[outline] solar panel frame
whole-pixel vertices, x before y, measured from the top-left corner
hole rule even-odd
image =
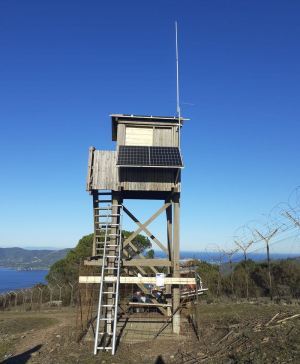
[[[178,147],[169,147],[147,146],[128,146],[122,145],[118,147],[118,152],[117,161],[116,165],[120,167],[147,167],[170,168],[184,168],[180,151]]]

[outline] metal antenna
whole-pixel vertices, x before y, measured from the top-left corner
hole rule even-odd
[[[178,59],[178,48],[177,31],[177,21],[175,21],[175,25],[176,41],[176,61],[177,79],[177,104],[178,122],[178,141],[179,151],[180,149],[180,131],[181,127],[180,114],[179,97],[179,76]]]

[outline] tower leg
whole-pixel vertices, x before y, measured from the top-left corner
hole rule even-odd
[[[174,244],[173,249],[173,276],[179,279],[180,275],[179,257],[180,251],[180,193],[174,195],[173,201],[174,203],[174,215],[173,236],[173,240]],[[173,285],[173,313],[180,304],[180,285]],[[173,332],[179,335],[180,331],[180,310],[178,310],[173,318]]]
[[[168,260],[172,262],[173,260],[173,251],[172,246],[173,248],[172,219],[172,205],[166,209],[167,225],[167,232],[168,252]],[[170,297],[171,297],[171,285],[167,285],[166,288],[166,294]],[[167,315],[170,316],[172,315],[171,308],[172,307],[167,307]],[[168,267],[168,275],[172,274],[172,270],[171,267]],[[168,304],[172,303],[172,302],[171,298],[168,298],[167,301]],[[165,201],[166,203],[170,201]]]

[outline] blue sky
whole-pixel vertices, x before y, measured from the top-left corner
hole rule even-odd
[[[202,250],[210,243],[221,245],[242,225],[252,219],[259,219],[280,201],[286,201],[291,191],[300,184],[299,154],[300,34],[300,3],[296,1],[109,1],[41,1],[1,0],[0,5],[0,121],[1,125],[0,142],[0,247],[46,246],[73,247],[82,236],[92,232],[92,199],[85,190],[88,151],[89,145],[101,150],[115,150],[115,143],[111,141],[110,113],[176,116],[175,20],[178,24],[181,115],[191,119],[183,126],[181,146],[185,167],[182,175],[181,250]],[[127,205],[143,223],[161,205],[153,201],[146,210],[140,203],[129,201]],[[149,230],[165,241],[165,216],[149,226]],[[133,230],[136,226],[125,220],[124,229]]]

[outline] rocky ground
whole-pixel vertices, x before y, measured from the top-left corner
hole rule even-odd
[[[254,303],[202,304],[199,307],[201,313],[200,326],[200,341],[195,338],[188,341],[168,341],[156,340],[133,344],[120,343],[115,356],[111,356],[110,352],[93,355],[93,341],[83,340],[76,344],[76,308],[57,308],[45,311],[27,312],[15,310],[0,311],[0,362],[5,364],[22,363],[56,364],[69,363],[100,363],[104,364],[133,363],[161,364],[166,363],[184,363],[188,364],[203,363],[300,363],[300,305],[296,302],[290,305],[282,304],[271,304],[267,302],[258,302]]]

